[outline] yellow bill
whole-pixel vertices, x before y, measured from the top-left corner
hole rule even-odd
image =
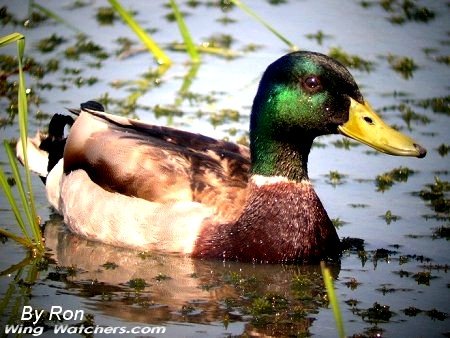
[[[349,120],[338,128],[341,133],[360,142],[368,145],[381,152],[392,155],[403,156],[410,156],[422,158],[426,156],[426,149],[421,146],[411,138],[399,132],[386,124],[373,110],[368,103],[362,104],[351,98],[351,104],[349,114]]]

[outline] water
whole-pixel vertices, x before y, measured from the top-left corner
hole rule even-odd
[[[374,153],[362,145],[346,149],[336,146],[342,136],[327,136],[317,140],[326,147],[315,147],[310,155],[309,170],[315,187],[331,218],[346,222],[337,230],[340,236],[365,240],[365,255],[353,250],[344,253],[340,267],[333,272],[347,335],[429,337],[449,334],[449,298],[448,191],[444,193],[445,210],[438,212],[418,195],[438,178],[448,183],[449,155],[441,155],[437,149],[442,145],[449,145],[448,100],[444,114],[414,104],[419,100],[449,96],[449,65],[437,61],[439,56],[449,56],[449,6],[444,2],[414,2],[435,12],[436,17],[427,23],[410,21],[398,26],[387,20],[393,15],[376,4],[366,9],[357,1],[320,1],[304,0],[274,5],[261,1],[247,1],[248,5],[302,49],[327,53],[333,46],[376,63],[372,72],[351,69],[365,97],[384,118],[418,140],[428,151],[426,159],[400,158]],[[332,311],[328,309],[319,266],[256,265],[201,261],[152,253],[145,254],[109,247],[71,235],[50,211],[40,180],[33,180],[40,215],[46,223],[46,245],[49,249],[48,265],[40,267],[32,285],[20,282],[34,266],[24,264],[21,271],[18,264],[26,257],[26,252],[10,240],[0,246],[0,290],[5,306],[0,321],[5,324],[17,310],[19,317],[24,305],[49,311],[55,306],[86,312],[82,320],[63,320],[63,325],[93,320],[96,325],[131,328],[138,326],[165,326],[167,337],[214,337],[247,335],[336,337],[336,331]],[[191,93],[201,94],[201,100],[182,100],[176,109],[184,114],[156,117],[153,111],[156,105],[165,107],[173,105],[190,69],[187,54],[170,51],[174,64],[156,84],[147,81],[131,115],[152,123],[167,124],[219,138],[228,137],[235,140],[246,136],[250,106],[261,74],[267,65],[287,51],[287,46],[237,8],[228,12],[203,4],[191,9],[183,2],[182,10],[189,13],[185,20],[196,42],[207,41],[212,35],[228,34],[234,38],[232,49],[240,51],[250,44],[261,45],[260,49],[231,60],[206,54],[189,88]],[[123,102],[139,86],[135,81],[120,87],[113,85],[123,81],[143,80],[143,74],[155,66],[150,55],[144,52],[122,59],[114,54],[119,48],[116,38],[124,37],[137,41],[132,32],[117,19],[112,26],[99,24],[95,17],[98,7],[107,6],[107,1],[97,1],[80,8],[70,9],[71,1],[46,1],[43,5],[77,27],[109,54],[98,68],[91,65],[100,61],[89,55],[81,55],[79,60],[69,60],[63,52],[75,43],[77,34],[65,25],[49,20],[30,30],[9,24],[1,28],[1,35],[20,30],[26,35],[27,54],[40,62],[56,57],[60,63],[59,71],[46,74],[42,81],[29,76],[26,82],[40,98],[40,103],[30,105],[30,114],[62,112],[65,107],[77,107],[81,102],[106,96],[119,100],[107,106],[114,113],[124,112]],[[144,27],[158,29],[153,38],[165,45],[180,39],[175,23],[168,22],[164,17],[170,11],[159,1],[139,2],[123,1],[124,6],[137,12],[136,17]],[[388,190],[378,192],[375,177],[402,166],[415,171],[405,182],[397,182]],[[419,67],[408,80],[391,69],[387,55],[411,57]],[[429,123],[414,121],[408,126],[398,109],[383,109],[405,103],[408,107],[429,119]],[[38,41],[54,33],[65,38],[65,42],[49,53],[41,53],[37,48]],[[239,119],[212,126],[210,115],[223,109],[239,110]],[[3,195],[0,199],[1,228],[17,231]],[[20,18],[27,17],[28,1],[5,2],[10,11]],[[2,139],[18,136],[17,124],[1,128]],[[331,170],[346,176],[337,184],[331,184],[328,176]],[[327,35],[322,44],[305,36],[320,31]],[[46,125],[49,119],[31,120],[32,132]],[[45,336],[53,336],[56,323],[47,318]],[[2,97],[0,116],[5,119],[9,101]],[[382,217],[388,211],[401,218],[389,223]],[[225,16],[237,22],[224,25],[216,20]],[[7,47],[0,52],[14,56],[15,47]],[[94,85],[80,85],[92,77],[98,78]],[[447,237],[435,231],[443,225],[447,228]],[[50,90],[38,87],[49,82],[55,86]],[[0,152],[0,162],[5,162],[4,152]]]

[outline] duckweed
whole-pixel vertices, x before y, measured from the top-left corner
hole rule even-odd
[[[216,21],[224,25],[236,23],[237,22],[236,20],[232,18],[227,15],[225,15],[217,19],[216,20]]]
[[[419,5],[416,0],[380,0],[376,2],[366,1],[360,1],[363,8],[367,8],[373,5],[377,4],[386,11],[389,15],[387,20],[394,24],[403,24],[410,21],[420,22],[427,23],[435,18],[435,13],[427,7]]]
[[[341,239],[341,244],[343,248],[343,250],[359,251],[363,251],[364,249],[364,240],[359,238],[355,238],[345,237]]]
[[[119,267],[116,263],[112,262],[107,262],[102,265],[102,267],[103,267],[107,270],[114,270],[118,268]]]
[[[75,0],[66,7],[69,9],[77,9],[82,8],[88,6],[88,3],[82,0]]]
[[[365,208],[369,207],[369,205],[361,203],[353,203],[348,205],[351,207],[354,208]]]
[[[36,11],[32,11],[28,18],[24,21],[23,25],[28,28],[34,28],[47,21],[48,19],[47,15],[43,14],[40,12]]]
[[[356,299],[351,298],[347,300],[344,302],[348,305],[352,307],[355,307],[361,302]]]
[[[437,149],[438,153],[443,157],[447,155],[450,148],[450,145],[445,144],[441,144]]]
[[[390,306],[386,305],[382,305],[376,302],[375,302],[372,307],[365,310],[360,313],[362,319],[368,322],[374,323],[385,322],[389,322],[393,314],[394,313],[390,311]]]
[[[407,182],[409,176],[414,174],[415,171],[406,167],[400,167],[392,170],[388,172],[378,175],[375,180],[375,183],[377,187],[377,191],[383,192],[391,188],[395,182]]]
[[[116,42],[119,48],[118,49],[115,53],[119,58],[123,59],[127,57],[133,53],[132,49],[136,44],[136,42],[130,39],[124,37],[121,37],[117,38],[115,42]]]
[[[216,34],[206,38],[206,42],[208,45],[208,47],[217,48],[230,49],[235,40],[231,35],[227,34]]]
[[[328,183],[329,183],[334,186],[339,185],[344,183],[344,181],[343,179],[348,176],[340,173],[337,171],[330,171],[329,174],[325,175],[328,177]]]
[[[345,286],[350,289],[353,290],[357,289],[358,286],[362,284],[356,280],[358,279],[354,278],[351,278],[349,281],[345,282],[344,283]]]
[[[182,315],[189,315],[195,312],[196,308],[192,305],[190,304],[186,304],[188,305],[182,305],[181,309],[180,311]]]
[[[3,27],[9,24],[16,25],[18,24],[18,21],[13,14],[9,12],[7,7],[6,6],[2,6],[0,9],[0,21]]]
[[[426,311],[425,314],[432,319],[441,321],[445,320],[450,317],[449,316],[447,313],[440,311],[436,309],[431,309],[433,310]]]
[[[436,229],[433,233],[434,236],[440,238],[445,238],[446,240],[450,240],[450,226],[444,226],[444,225]]]
[[[108,53],[104,51],[102,47],[92,41],[89,40],[86,36],[82,34],[78,34],[74,45],[70,46],[64,51],[66,58],[73,60],[79,60],[80,56],[85,54],[89,55],[97,59],[102,60],[108,58]]]
[[[391,287],[392,288],[387,287],[387,285],[382,285],[382,287],[381,288],[377,288],[376,291],[378,291],[382,293],[384,295],[388,294],[389,293],[393,293],[399,290],[396,289]]]
[[[438,113],[442,113],[448,116],[450,116],[450,96],[447,96],[443,97],[438,97],[416,101],[417,105],[427,109],[431,108],[433,112]]]
[[[450,55],[446,56],[440,56],[436,57],[436,61],[440,63],[447,64],[445,65],[450,65]]]
[[[245,134],[243,135],[236,140],[237,143],[248,147],[250,144],[249,138],[248,134]]]
[[[253,316],[257,316],[265,314],[272,314],[273,312],[272,304],[264,297],[259,297],[255,299],[254,299],[249,310],[249,311]]]
[[[365,60],[360,57],[356,55],[351,55],[347,53],[340,48],[336,47],[332,47],[328,53],[329,56],[335,58],[343,64],[348,67],[353,68],[364,71],[369,72],[373,70],[375,66],[374,62],[369,61]]]
[[[350,150],[353,147],[357,147],[361,145],[361,143],[355,142],[350,140],[346,138],[339,140],[333,142],[333,145],[337,148],[341,148],[346,150]]]
[[[401,219],[401,217],[397,215],[395,215],[390,211],[392,210],[387,210],[385,214],[381,216],[380,217],[384,219],[388,225],[392,222],[396,222],[397,220]]]
[[[234,121],[234,122],[239,121],[240,115],[238,111],[230,109],[222,109],[221,111],[215,112],[210,115],[210,123],[215,127],[216,127],[225,123],[225,122]]]
[[[159,281],[163,281],[172,279],[171,277],[167,275],[162,273],[157,273],[159,274],[155,277],[154,278],[155,280],[161,282]]]
[[[431,122],[431,121],[426,115],[420,114],[419,114],[413,110],[410,106],[405,104],[401,104],[399,107],[399,110],[401,114],[402,119],[404,120],[410,130],[411,128],[411,123],[412,121],[419,122],[423,124],[427,124]]]
[[[68,40],[56,34],[52,34],[50,37],[42,39],[38,41],[37,46],[38,50],[42,52],[43,53],[47,53],[52,52],[55,48],[64,43]]]
[[[99,7],[96,14],[96,18],[99,24],[104,25],[111,25],[113,24],[115,19],[117,19],[117,15],[115,11],[112,7]]]
[[[417,284],[423,284],[428,286],[430,285],[430,281],[432,277],[430,272],[419,272],[415,274],[414,273],[413,278],[416,280]]]
[[[142,291],[145,287],[149,286],[143,278],[135,278],[133,279],[129,280],[127,284],[128,286],[136,291]]]
[[[320,45],[322,45],[324,39],[327,39],[333,37],[330,35],[326,35],[328,34],[322,33],[324,32],[320,30],[314,34],[307,34],[306,37],[311,40],[316,40],[316,42]]]
[[[383,192],[389,189],[393,186],[394,182],[394,180],[390,174],[388,173],[383,173],[385,174],[378,175],[375,180],[377,188],[377,191],[379,191]]]
[[[413,73],[419,68],[412,58],[393,55],[388,55],[387,60],[393,70],[398,73],[405,79],[409,79],[413,77]]]
[[[167,21],[170,22],[176,22],[176,18],[174,13],[172,11],[170,12],[164,16]],[[185,18],[191,15],[188,12],[182,11],[181,10],[181,15],[184,19]]]
[[[435,177],[435,183],[427,185],[427,188],[423,189],[419,192],[419,196],[424,200],[430,203],[435,212],[439,213],[450,214],[450,200],[446,197],[446,193],[450,191],[450,183],[447,181],[442,181],[439,177]]]
[[[387,249],[381,248],[376,250],[373,256],[374,260],[387,260],[391,257],[389,256],[393,254],[396,252]]]
[[[8,237],[2,234],[0,234],[0,242],[1,244],[5,244],[8,240]]]
[[[339,218],[335,218],[331,219],[333,225],[338,229],[344,225],[347,224],[347,223]]]

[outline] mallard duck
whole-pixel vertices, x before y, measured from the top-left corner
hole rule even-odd
[[[42,159],[48,164],[46,187],[50,202],[63,217],[68,228],[75,233],[91,239],[118,246],[187,254],[193,257],[259,262],[313,262],[340,254],[340,243],[337,233],[308,177],[308,157],[314,138],[320,135],[340,133],[388,154],[406,156],[424,157],[427,151],[410,138],[389,127],[378,117],[365,100],[349,71],[336,60],[318,53],[302,51],[287,54],[269,65],[263,75],[251,110],[249,147],[167,127],[150,125],[139,121],[105,113],[101,104],[91,101],[82,104],[80,110],[70,110],[77,115],[66,140],[63,135],[64,125],[73,123],[70,118],[55,115],[47,137],[40,146],[50,154]]]

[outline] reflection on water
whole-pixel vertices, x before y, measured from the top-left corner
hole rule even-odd
[[[48,275],[47,279],[56,281],[61,289],[68,289],[71,294],[77,294],[90,299],[88,308],[97,313],[114,317],[125,322],[136,322],[153,324],[172,322],[209,323],[222,322],[224,333],[229,323],[237,321],[247,323],[244,330],[249,334],[262,334],[273,336],[307,333],[311,324],[310,314],[316,313],[320,307],[326,306],[326,295],[319,266],[295,266],[242,264],[234,262],[206,261],[192,259],[184,257],[137,252],[92,242],[69,233],[59,224],[48,224],[45,231],[46,243],[58,267],[58,271]],[[333,266],[333,274],[338,274],[338,267]]]

